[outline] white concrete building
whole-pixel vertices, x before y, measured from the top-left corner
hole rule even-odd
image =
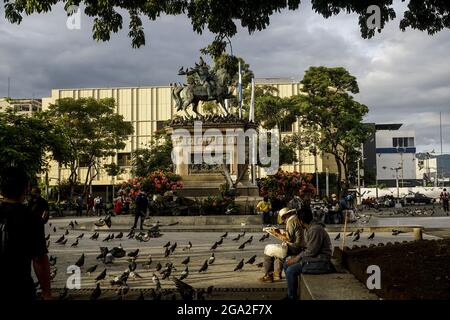
[[[397,179],[400,187],[405,187],[415,185],[417,177],[416,162],[415,130],[401,130],[402,124],[377,124],[375,136],[376,170],[376,174],[378,182],[390,186],[396,185]]]

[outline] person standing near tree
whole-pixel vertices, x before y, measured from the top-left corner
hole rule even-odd
[[[29,186],[29,180],[25,171],[17,168],[8,168],[3,170],[0,179],[0,192],[4,198],[0,204],[0,273],[2,277],[0,296],[0,301],[11,300],[22,301],[37,300],[36,289],[31,273],[32,265],[42,291],[42,299],[51,300],[50,268],[47,251],[42,217],[32,213],[24,204]]]
[[[147,213],[148,204],[148,200],[146,195],[142,190],[137,196],[135,200],[135,220],[132,229],[136,229],[137,227],[138,220],[140,219],[140,230],[143,230],[143,225],[144,219]]]
[[[79,194],[76,199],[75,201],[76,207],[76,215],[81,217],[82,216],[83,202],[83,198],[81,194]]]
[[[258,203],[256,207],[256,212],[261,215],[263,225],[267,225],[272,223],[271,219],[272,213],[272,207],[270,202],[268,196],[264,196],[263,200]]]
[[[33,187],[30,194],[31,196],[28,205],[29,210],[34,214],[41,219],[44,224],[48,223],[49,217],[49,207],[48,203],[45,199],[41,197],[41,192],[40,188],[36,187]]]
[[[440,195],[440,199],[442,203],[444,212],[446,212],[447,216],[449,215],[449,194],[446,189],[445,187]]]
[[[94,199],[92,195],[93,194],[89,194],[86,201],[87,207],[87,216],[89,216],[92,211],[93,213],[94,207]]]

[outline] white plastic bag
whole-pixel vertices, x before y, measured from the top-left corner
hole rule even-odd
[[[284,243],[282,244],[269,244],[265,246],[264,254],[268,256],[274,257],[278,258],[283,259],[287,256],[288,250],[288,246]]]

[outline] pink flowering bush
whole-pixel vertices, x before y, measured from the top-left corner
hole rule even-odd
[[[276,199],[282,201],[288,201],[295,196],[313,195],[316,191],[315,187],[312,185],[313,175],[304,173],[294,172],[287,172],[280,170],[275,174],[259,180],[260,196],[268,196],[272,199]]]
[[[148,194],[158,194],[162,195],[168,191],[173,191],[184,188],[183,187],[182,177],[171,172],[156,171],[151,173],[145,177],[138,177],[131,179],[121,184],[120,189],[131,197],[135,197],[141,190]]]

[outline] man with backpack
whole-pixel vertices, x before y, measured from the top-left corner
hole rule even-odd
[[[443,207],[445,213],[446,211],[447,217],[449,214],[449,194],[446,189],[447,188],[444,188],[442,194],[441,192],[440,199],[441,200]]]
[[[29,181],[27,175],[23,170],[16,168],[8,168],[3,170],[0,179],[0,192],[4,198],[0,204],[0,273],[2,277],[0,296],[0,301],[9,300],[36,300],[36,290],[31,273],[31,264],[42,290],[42,299],[51,299],[50,278],[50,269],[45,239],[44,226],[42,218],[32,213],[24,204],[29,186]]]

